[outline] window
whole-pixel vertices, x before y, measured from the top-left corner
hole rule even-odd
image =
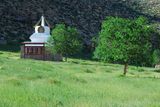
[[[25,50],[24,51],[26,55],[42,55],[44,51],[44,47],[25,47]]]
[[[45,31],[44,27],[42,26],[41,25],[38,29],[38,33],[44,33]]]

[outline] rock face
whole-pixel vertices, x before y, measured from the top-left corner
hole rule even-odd
[[[100,29],[102,21],[104,20],[106,16],[119,16],[123,17],[132,18],[141,15],[145,15],[146,11],[145,10],[143,14],[139,9],[143,10],[142,7],[145,3],[150,6],[150,4],[155,5],[156,5],[158,9],[158,5],[160,5],[159,0],[152,0],[152,1],[157,2],[156,4],[153,4],[153,2],[150,2],[151,0],[143,0],[141,1],[147,1],[145,2],[136,2],[141,0],[134,0],[133,1],[129,0],[1,0],[0,3],[0,24],[1,28],[0,30],[1,34],[0,35],[1,37],[5,37],[9,42],[20,42],[28,39],[29,37],[33,32],[33,27],[39,19],[43,13],[48,20],[50,24],[54,27],[54,25],[60,23],[64,23],[68,25],[76,27],[79,31],[80,33],[83,37],[85,43],[88,44],[92,36],[97,35]],[[146,15],[148,16],[152,19],[159,20],[158,18],[152,17],[153,16],[151,13],[152,16]],[[160,16],[158,11],[156,16]]]

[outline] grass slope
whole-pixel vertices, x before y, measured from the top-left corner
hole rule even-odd
[[[151,68],[138,68],[131,66],[128,73],[127,77],[121,76],[123,68],[123,66],[119,65],[115,65],[97,62],[81,60],[73,59],[69,59],[69,62],[47,62],[31,60],[24,60],[19,58],[19,53],[0,51],[0,107],[159,107],[160,105],[160,78],[159,80],[160,74],[156,72]]]

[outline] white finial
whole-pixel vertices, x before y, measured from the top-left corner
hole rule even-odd
[[[45,26],[45,20],[43,15],[41,18],[41,26]]]

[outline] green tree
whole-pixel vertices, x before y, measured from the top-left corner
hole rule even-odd
[[[51,37],[48,41],[47,46],[50,51],[54,53],[63,54],[61,55],[65,56],[65,61],[67,61],[67,57],[70,55],[72,55],[80,51],[82,46],[81,43],[78,31],[76,31],[78,30],[72,27],[67,27],[63,24],[57,24],[55,28],[52,31]]]
[[[131,20],[122,18],[115,17],[117,18],[111,17],[109,17],[103,22],[101,31],[99,35],[98,45],[94,53],[94,57],[101,60],[110,62],[111,60],[112,62],[115,61],[120,62],[124,64],[124,74],[125,76],[127,72],[128,64],[129,64],[134,61],[134,60],[138,62],[141,56],[142,57],[146,57],[144,56],[148,53],[150,53],[151,46],[150,39],[151,35],[151,31],[152,29],[148,26],[148,22],[145,18],[141,17],[135,20]]]

